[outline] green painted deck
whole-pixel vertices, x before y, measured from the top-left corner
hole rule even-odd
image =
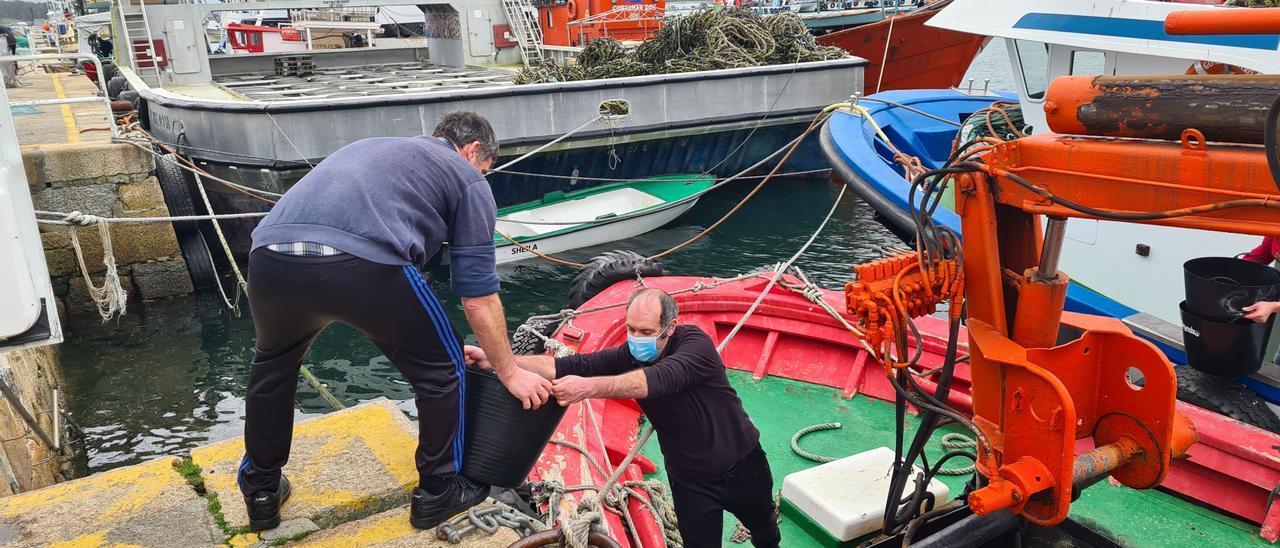
[[[762,436],[761,443],[771,462],[775,489],[780,489],[785,475],[817,465],[794,454],[790,448],[790,438],[799,429],[816,423],[841,422],[844,428],[810,434],[800,441],[806,450],[828,456],[841,457],[882,446],[893,448],[894,439],[894,407],[892,403],[861,396],[843,400],[835,388],[771,377],[755,382],[747,372],[730,371],[729,376]],[[1228,517],[1156,490],[1138,491],[1101,482],[1086,491],[1071,509],[1073,517],[1125,545],[1161,547],[1204,546],[1208,543],[1223,546],[1271,546],[1258,535],[1258,526]],[[782,525],[783,546],[816,546],[818,542],[790,519],[784,518]],[[662,457],[655,437],[645,446],[644,453],[662,468]],[[939,476],[956,496],[962,489],[965,476]],[[737,522],[726,513],[724,545],[733,546],[728,540]],[[935,458],[943,454],[936,434],[926,453]],[[918,422],[918,417],[908,416],[913,429]],[[666,481],[665,473],[660,471],[656,476]],[[960,465],[955,460],[947,466]]]

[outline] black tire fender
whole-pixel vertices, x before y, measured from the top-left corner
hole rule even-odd
[[[1211,375],[1194,369],[1188,366],[1175,367],[1177,378],[1177,399],[1184,402],[1224,415],[1259,428],[1280,434],[1280,419],[1267,404],[1265,400],[1234,379]]]
[[[194,202],[187,179],[187,172],[181,168],[176,156],[170,153],[162,155],[156,158],[155,171],[165,202],[171,216],[191,216],[197,214]],[[198,230],[198,221],[174,221],[173,225],[175,233],[180,237]]]
[[[212,288],[219,282],[213,262],[213,256],[201,231],[197,229],[178,236],[178,242],[195,290],[200,291]]]
[[[559,326],[560,322],[556,320],[546,319],[536,319],[531,317],[522,324],[522,328],[518,328],[513,332],[511,343],[512,350],[515,355],[539,355],[545,352],[545,341],[529,330],[530,329],[547,337],[551,336]]]
[[[612,285],[621,281],[636,279],[637,275],[644,277],[656,277],[665,275],[663,265],[632,251],[615,250],[607,252],[591,259],[572,280],[569,295],[569,304],[571,308],[577,308]]]

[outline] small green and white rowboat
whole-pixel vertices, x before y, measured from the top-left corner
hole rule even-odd
[[[643,234],[664,226],[694,206],[702,192],[710,188],[714,181],[714,176],[697,174],[677,174],[609,184],[571,192],[554,191],[537,200],[499,209],[495,235],[496,261],[499,265],[535,257],[529,249],[545,254],[554,253],[611,242]]]

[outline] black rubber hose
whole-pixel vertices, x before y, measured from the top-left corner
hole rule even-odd
[[[941,548],[981,546],[1014,529],[1023,521],[1007,510],[997,512],[983,516],[973,515],[960,520],[913,545],[912,548]]]
[[[925,411],[919,428],[904,459],[901,450],[901,438],[907,395],[902,383],[915,384],[905,371],[897,371],[898,380],[891,378],[891,382],[900,393],[896,403],[898,419],[897,424],[898,441],[895,454],[897,457],[891,479],[889,495],[886,499],[886,509],[884,523],[884,534],[895,535],[908,520],[912,514],[918,511],[918,505],[914,503],[922,489],[918,488],[906,507],[894,503],[900,501],[913,467],[938,424],[938,418],[947,414],[937,412],[929,406],[918,405],[922,402],[914,402]],[[951,387],[958,349],[959,322],[951,322],[942,373],[934,397],[941,401],[946,401]],[[927,483],[923,483],[924,491],[927,492]]]

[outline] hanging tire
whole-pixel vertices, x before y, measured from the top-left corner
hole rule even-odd
[[[121,91],[118,97],[118,100],[128,101],[129,102],[136,107],[140,96],[136,91],[129,90]]]
[[[109,98],[114,99],[118,98],[119,95],[125,88],[127,81],[124,76],[114,76],[107,81],[106,87],[107,93]]]
[[[1218,413],[1274,433],[1280,433],[1280,420],[1267,404],[1265,400],[1234,379],[1210,375],[1186,366],[1175,367],[1177,378],[1177,399],[1184,402]]]
[[[187,172],[181,168],[175,154],[165,154],[156,158],[155,172],[167,207],[171,216],[189,216],[197,214],[187,180]],[[175,233],[180,237],[186,234],[198,231],[198,221],[174,221],[173,225]]]
[[[572,280],[569,295],[569,304],[571,308],[577,308],[604,290],[618,282],[626,280],[634,280],[638,274],[643,277],[657,277],[665,274],[662,264],[644,257],[635,252],[618,250],[607,252],[591,259]]]
[[[195,290],[200,291],[213,288],[215,284],[219,283],[213,263],[213,256],[201,231],[197,229],[188,233],[178,236],[178,242]]]
[[[541,338],[525,329],[518,329],[513,333],[511,342],[512,350],[515,355],[539,355],[545,352],[545,341]],[[528,327],[545,336],[550,337],[558,327],[561,322],[554,320],[528,318],[521,327]]]

